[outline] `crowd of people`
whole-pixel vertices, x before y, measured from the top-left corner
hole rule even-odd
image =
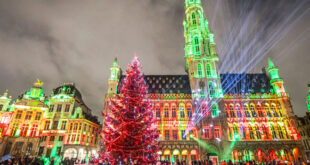
[[[88,162],[75,159],[64,158],[63,160],[47,159],[48,158],[38,157],[25,156],[25,157],[16,158],[12,157],[5,160],[0,160],[0,165],[81,165],[85,164],[94,165],[141,165],[135,161],[121,161],[118,163],[113,163],[115,164],[110,163],[107,159],[105,160],[89,160]],[[236,162],[230,161],[232,160],[227,161],[223,161],[218,163],[210,160],[199,160],[187,161],[183,160],[181,161],[177,160],[173,162],[167,161],[158,161],[155,163],[150,163],[146,165],[218,165],[216,164],[223,165],[310,165],[310,161],[304,162],[300,160],[296,162],[292,162],[283,160],[280,160],[276,159],[278,160],[260,162],[254,161]]]

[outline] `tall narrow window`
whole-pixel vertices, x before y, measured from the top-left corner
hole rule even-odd
[[[184,118],[185,116],[185,109],[184,104],[180,104],[179,110],[180,114],[180,118]]]
[[[265,107],[265,111],[267,115],[267,117],[272,117],[272,116],[270,112],[269,104],[266,103],[264,109]]]
[[[169,130],[165,130],[165,140],[169,140],[170,135],[169,134]]]
[[[254,104],[250,104],[250,109],[252,117],[257,117],[257,114],[256,113]]]
[[[167,118],[169,117],[169,110],[168,105],[165,105],[164,108],[164,117]]]
[[[160,107],[156,107],[156,117],[159,118],[161,117],[160,112]]]
[[[175,118],[176,116],[176,106],[174,104],[172,107],[172,117]]]
[[[29,111],[26,113],[25,120],[31,120],[32,116],[32,111]]]
[[[61,112],[62,106],[62,104],[58,104],[57,107],[56,113],[57,112]]]
[[[195,44],[195,54],[198,55],[200,54],[200,47],[199,38],[197,37],[194,38],[194,44],[195,42],[194,46]]]
[[[255,129],[256,131],[256,135],[257,139],[261,139],[261,135],[259,127],[256,125]]]
[[[211,73],[212,75],[211,71],[211,67],[209,63],[207,63],[206,66],[206,71],[207,77],[211,77]]]
[[[254,134],[254,132],[252,126],[249,126],[250,138],[251,140],[255,139]]]
[[[245,116],[249,118],[250,116],[251,118],[251,116],[249,112],[249,108],[247,104],[244,104],[243,110],[244,109]]]
[[[213,117],[217,117],[218,115],[218,107],[216,103],[213,103],[212,106],[212,115]]]
[[[54,121],[52,127],[53,130],[57,130],[58,128],[58,121]]]
[[[193,25],[196,25],[196,14],[194,13],[192,13],[192,19]]]
[[[54,107],[53,103],[51,106],[50,104],[49,111],[49,112],[53,112]]]
[[[16,115],[16,119],[20,119],[22,115],[22,111],[20,110],[18,110]]]
[[[66,128],[67,121],[62,121],[61,129],[63,130],[67,129]]]
[[[240,105],[238,103],[235,107],[235,108],[237,115],[238,118],[242,118],[242,114],[240,109]]]
[[[209,90],[209,94],[210,98],[214,98],[215,96],[215,90],[213,86],[213,82],[209,82],[208,85]]]
[[[172,132],[173,136],[173,140],[177,140],[177,130],[173,130]]]
[[[182,140],[186,140],[185,131],[186,130],[181,130],[181,132]]]
[[[70,106],[70,104],[67,104],[65,108],[65,112],[69,112]]]
[[[272,112],[274,117],[279,117],[278,113],[277,113],[275,104],[271,104],[271,110]]]
[[[264,116],[261,105],[257,105],[256,108],[257,106],[258,116],[260,117],[264,117]]]
[[[192,110],[191,105],[187,105],[187,109],[186,107],[188,118],[192,117]]]
[[[214,128],[214,138],[220,138],[220,129],[218,128]]]
[[[45,121],[45,125],[44,128],[45,130],[49,130],[50,125],[50,121],[48,120],[49,121]]]
[[[197,70],[198,76],[199,78],[203,77],[202,68],[201,63],[198,63],[197,66]]]
[[[40,120],[42,113],[43,112],[37,112],[35,118],[35,120]]]
[[[203,115],[208,116],[209,114],[207,105],[204,103],[201,105],[201,111]]]
[[[230,116],[231,118],[235,118],[234,107],[231,103],[229,106]]]
[[[270,128],[272,135],[273,140],[274,139],[278,139],[277,136],[276,132],[274,128],[275,127],[271,125]]]

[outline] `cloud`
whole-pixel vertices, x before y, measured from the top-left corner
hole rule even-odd
[[[182,23],[184,15],[184,0],[103,0],[99,1],[69,0],[40,1],[30,0],[21,1],[15,0],[2,0],[0,4],[0,48],[1,52],[0,61],[0,92],[9,89],[9,93],[16,97],[31,87],[33,81],[40,77],[45,83],[44,88],[47,95],[51,94],[51,90],[64,82],[74,82],[83,95],[83,99],[98,117],[104,105],[104,96],[107,90],[107,81],[109,74],[109,68],[113,61],[114,57],[118,57],[120,65],[125,69],[135,53],[140,57],[145,74],[185,74],[184,47],[183,28]],[[305,76],[309,67],[306,62],[309,61],[308,50],[305,38],[309,37],[309,32],[302,38],[303,42],[296,41],[298,45],[290,50],[290,55],[285,55],[285,60],[276,60],[276,64],[280,66],[280,73],[284,80],[288,90],[292,92],[295,109],[300,116],[305,112],[304,101],[300,101],[306,92],[306,85],[310,80]],[[232,29],[235,21],[240,24],[245,23],[238,16],[248,3],[252,7],[255,1],[246,2],[242,1],[226,1],[211,0],[202,2],[212,30],[214,32],[219,52],[228,49],[231,43],[224,40]],[[309,15],[306,15],[290,33],[297,34],[309,26]],[[294,40],[293,35],[280,42],[271,52],[276,55],[289,41]],[[243,12],[254,12],[253,18],[265,22],[261,18],[269,16],[258,10],[249,10]],[[272,11],[271,6],[279,5],[275,0],[271,3],[265,2],[260,4],[260,9]],[[220,54],[221,65],[228,57],[231,63],[238,61],[238,56],[229,56],[225,54]],[[239,42],[234,52],[242,52]],[[260,63],[253,71],[259,71],[264,63]],[[295,71],[296,64],[301,70],[297,75]],[[299,80],[300,85],[296,87],[294,80]],[[286,12],[277,15],[280,19]],[[288,8],[292,4],[282,5]],[[275,29],[271,27],[270,32]]]

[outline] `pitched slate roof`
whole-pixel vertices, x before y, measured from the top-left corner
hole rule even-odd
[[[191,94],[189,79],[187,75],[145,75],[144,77],[147,85],[148,87],[149,93],[158,94],[176,93]],[[125,76],[122,76],[119,83],[118,88],[118,94],[120,91],[123,80]]]
[[[220,75],[223,92],[225,94],[238,94],[257,93],[271,93],[272,88],[270,84],[270,80],[268,76],[264,73],[260,73],[258,74],[222,74]]]
[[[221,83],[223,90],[224,94],[236,94],[259,93],[271,93],[270,78],[264,73],[257,74],[220,74],[221,79]],[[191,94],[191,91],[189,79],[187,75],[145,75],[145,80],[148,87],[149,93],[157,94],[178,93]],[[122,82],[125,76],[123,75],[120,80],[118,87],[118,94],[121,88]]]

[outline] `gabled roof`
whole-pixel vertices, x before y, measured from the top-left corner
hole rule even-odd
[[[144,77],[146,84],[147,84],[149,93],[156,94],[178,93],[189,94],[191,94],[189,79],[187,75],[145,75]],[[120,91],[122,84],[123,80],[125,76],[123,75],[121,78],[119,82],[118,89],[118,93],[120,93]]]

